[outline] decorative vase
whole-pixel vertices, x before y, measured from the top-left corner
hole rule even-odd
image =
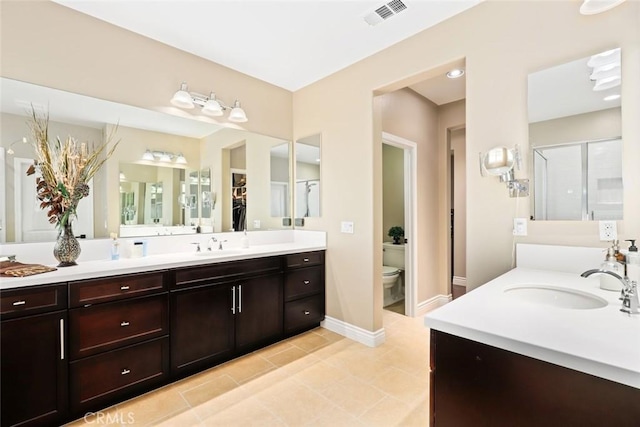
[[[75,237],[72,230],[71,221],[63,226],[60,226],[58,235],[53,252],[54,256],[59,262],[58,267],[64,267],[77,265],[76,261],[81,252],[81,249],[78,241]]]
[[[394,236],[393,239],[393,244],[398,245],[400,244],[400,237],[398,237]]]

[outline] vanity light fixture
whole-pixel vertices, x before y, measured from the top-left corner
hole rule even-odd
[[[177,164],[186,164],[187,160],[182,153],[175,154],[170,152],[160,151],[156,151],[146,150],[142,157],[142,160],[147,161],[157,161],[165,163],[174,162]]]
[[[451,79],[453,79],[461,77],[465,74],[465,71],[462,69],[455,68],[457,69],[453,69],[446,73],[446,76]]]
[[[584,0],[582,5],[580,7],[580,13],[583,15],[592,15],[604,12],[613,8],[619,5],[626,0]]]
[[[26,137],[22,137],[22,139],[12,142],[7,150],[7,154],[10,155],[14,155],[15,153],[13,149],[12,148],[16,143],[21,142],[24,144],[28,143],[27,142],[27,138]]]
[[[224,111],[230,110],[228,121],[235,122],[239,123],[248,121],[245,111],[241,107],[240,103],[237,99],[232,106],[229,106],[216,97],[215,92],[210,92],[209,96],[194,92],[190,92],[186,82],[182,82],[178,91],[173,96],[170,102],[174,106],[185,109],[192,109],[196,106],[201,107],[201,112],[206,115],[217,117],[223,115]]]

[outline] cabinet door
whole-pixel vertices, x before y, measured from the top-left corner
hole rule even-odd
[[[0,322],[0,341],[2,350],[0,354],[1,377],[1,425],[8,426],[19,424],[42,425],[53,425],[65,415],[67,407],[67,370],[66,351],[64,343],[65,337],[66,312],[60,311],[52,313],[31,316]]]
[[[170,305],[171,315],[171,362],[174,373],[193,370],[211,365],[215,362],[229,356],[233,350],[234,320],[232,311],[234,295],[232,285],[211,285],[204,287],[171,293]]]
[[[244,280],[237,282],[236,335],[236,347],[240,350],[271,341],[281,336],[283,332],[283,274],[274,274]]]

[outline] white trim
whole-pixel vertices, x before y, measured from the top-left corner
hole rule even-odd
[[[331,331],[370,347],[376,347],[384,343],[385,339],[385,333],[384,328],[379,329],[378,331],[372,332],[340,320],[333,318],[329,316],[325,316],[325,319],[321,322],[321,326]]]
[[[452,284],[454,285],[467,287],[466,286],[466,277],[454,276],[453,277]]]
[[[405,170],[404,177],[405,232],[408,242],[405,246],[405,314],[410,317],[415,317],[417,314],[417,279],[418,275],[417,246],[418,225],[417,220],[417,196],[416,192],[417,186],[417,154],[418,145],[414,142],[383,131],[382,136],[383,143],[403,149],[404,153],[404,166]]]
[[[429,312],[446,304],[452,300],[452,295],[450,294],[448,295],[438,295],[431,298],[418,304],[418,311],[417,316],[422,316]]]
[[[2,205],[0,209],[0,243],[6,243],[6,204],[4,201],[6,201],[5,189],[6,187],[5,180],[5,176],[7,168],[5,162],[5,149],[2,147],[0,147],[0,164],[2,167],[0,173],[0,201],[3,201]]]

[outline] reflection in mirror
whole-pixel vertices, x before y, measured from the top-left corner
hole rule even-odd
[[[31,163],[34,156],[31,145],[22,143],[22,138],[29,135],[25,115],[31,103],[48,110],[50,117],[50,135],[72,136],[80,141],[99,142],[118,123],[117,137],[124,142],[95,177],[92,189],[93,205],[85,209],[81,206],[89,199],[82,200],[78,209],[78,220],[88,218],[92,221],[82,233],[88,237],[107,238],[110,232],[133,235],[156,235],[160,227],[165,234],[195,233],[197,225],[201,225],[202,232],[221,231],[231,228],[231,223],[223,229],[222,209],[231,208],[215,201],[225,188],[230,201],[230,163],[223,161],[223,151],[244,143],[246,147],[246,163],[243,167],[252,187],[248,188],[252,200],[246,212],[248,229],[282,229],[282,218],[270,218],[270,150],[274,145],[291,144],[283,140],[232,128],[226,128],[212,121],[198,120],[137,108],[0,77],[1,101],[0,128],[0,145],[5,159],[0,164],[0,198],[1,238],[8,242],[27,241],[16,236],[16,225],[24,216],[24,211],[15,201],[16,175],[22,180],[25,174],[16,171],[15,159],[19,158]],[[144,165],[154,168],[156,176],[163,172],[162,178],[136,178],[133,172],[121,169],[124,164],[139,169]],[[182,154],[188,163],[177,162],[177,156],[164,163],[158,158],[142,159],[146,151]],[[30,234],[29,241],[54,241],[57,233],[48,223],[46,231]],[[162,182],[162,193],[148,185]],[[36,187],[30,183],[22,186],[27,192]],[[155,212],[152,219],[151,212],[152,199]],[[151,189],[155,190],[155,198],[151,199]],[[73,230],[80,233],[77,222]],[[32,209],[36,213],[46,214],[38,209]],[[151,223],[145,224],[145,214]]]
[[[321,163],[321,134],[316,134],[296,141],[295,151],[296,165],[296,188],[295,192],[296,202],[296,210],[295,214],[296,218],[311,217],[319,217],[321,214],[321,171],[320,167]]]
[[[284,143],[271,148],[270,153],[270,168],[271,190],[271,217],[275,217],[290,218],[289,184],[290,180],[289,167],[289,143]]]
[[[621,89],[620,49],[614,49],[537,72],[529,75],[528,83],[529,132],[531,167],[533,174],[532,220],[622,220],[623,206],[621,116]]]

